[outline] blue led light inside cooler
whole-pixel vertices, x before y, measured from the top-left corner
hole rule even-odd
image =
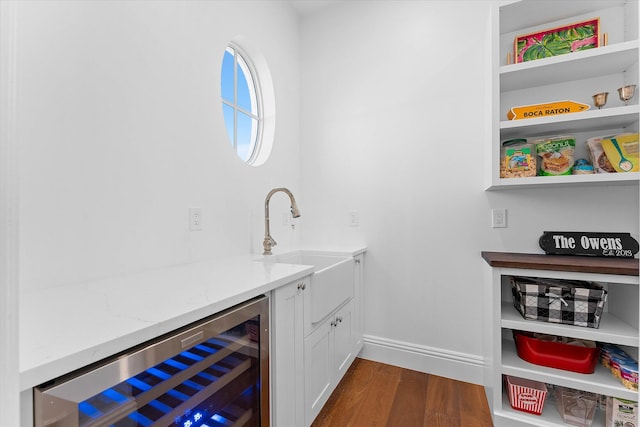
[[[142,373],[126,380],[127,385],[144,393],[154,387],[143,380],[154,377],[161,382],[170,379],[173,375],[161,370],[163,364],[181,371],[186,369],[190,366],[175,359],[181,356],[196,363],[217,352],[219,349],[202,344],[200,344],[189,350],[184,351],[173,358],[166,360],[162,363],[146,370]],[[117,390],[117,386],[102,392],[98,395],[80,403],[78,408],[81,414],[91,419],[99,418],[105,414],[92,401],[113,403],[113,406],[121,405],[129,401],[134,397],[128,396]],[[154,422],[138,412],[129,413],[128,418],[139,426],[147,427]],[[163,414],[169,413],[173,408],[157,399],[150,402],[149,405]],[[190,396],[173,389],[165,393],[181,402],[188,400]],[[201,390],[205,387],[189,379],[182,384],[197,391]],[[197,419],[190,419],[191,425],[195,427],[202,417],[202,412],[194,414]],[[215,381],[216,377],[201,371],[198,375],[210,381]],[[226,346],[224,342],[211,339],[208,343],[221,347]],[[196,354],[194,349],[207,356]]]
[[[122,404],[126,402],[130,399],[118,392],[113,389],[108,389],[102,393],[104,396],[113,401],[117,403]]]
[[[206,425],[204,424],[200,424],[200,422],[205,421],[204,416],[202,412],[198,411],[199,412],[196,412],[186,420],[182,420],[181,423],[182,427],[206,427]]]
[[[166,380],[172,377],[171,376],[171,375],[164,372],[159,369],[154,367],[147,370],[146,372],[161,379]]]
[[[151,425],[152,421],[145,417],[141,414],[138,412],[134,412],[130,414],[129,413],[128,418],[137,423],[138,426],[141,426],[146,427]]]
[[[174,389],[170,390],[165,394],[167,394],[181,401],[185,401],[189,399],[189,396],[186,395]]]
[[[173,359],[169,359],[164,362],[164,363],[177,369],[182,370],[183,370],[189,367],[188,366]]]
[[[137,377],[133,377],[125,381],[130,385],[143,391],[146,391],[152,388],[151,385],[148,384],[138,379]]]
[[[204,359],[204,357],[194,354],[189,351],[184,351],[186,352],[180,353],[184,356],[195,361],[199,361]]]
[[[160,411],[164,413],[169,413],[172,409],[171,407],[157,400],[152,400],[154,401],[149,402],[149,405]]]
[[[227,419],[218,414],[214,414],[211,418],[213,420],[221,424],[225,424],[227,421]]]
[[[93,406],[85,401],[86,402],[81,402],[79,405],[79,411],[84,414],[90,417],[91,418],[97,418],[103,414],[97,409]]]
[[[199,391],[205,388],[201,385],[193,381],[189,380],[188,380],[183,383],[183,384],[189,387],[198,391]]]
[[[168,380],[199,362],[208,358],[222,348],[227,347],[229,343],[216,339],[211,339],[154,366],[137,375],[82,402],[78,406],[82,425],[99,418],[113,410],[135,400],[137,396],[152,390],[155,386]],[[209,386],[205,383],[213,383],[221,376],[231,371],[235,365],[241,363],[242,359],[229,355],[212,364],[209,368],[198,371],[191,378],[181,382],[181,384],[167,391],[134,412],[129,413],[126,417],[113,423],[110,427],[123,427],[128,426],[149,427],[200,391]],[[236,416],[223,410],[213,414],[204,407],[195,407],[175,420],[175,427],[211,427],[233,423]],[[242,392],[245,398],[252,395],[253,386]]]

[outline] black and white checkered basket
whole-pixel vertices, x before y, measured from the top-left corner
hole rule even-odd
[[[566,281],[551,279],[544,279],[520,277],[511,277],[513,301],[515,307],[525,319],[587,327],[598,328],[607,297],[607,291],[597,284],[583,281]]]

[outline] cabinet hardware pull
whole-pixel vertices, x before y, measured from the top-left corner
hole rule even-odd
[[[360,262],[360,259],[355,259],[355,261],[353,261],[357,264],[360,264],[361,260]]]
[[[305,290],[306,288],[306,284],[304,282],[300,282],[297,287],[300,290]]]

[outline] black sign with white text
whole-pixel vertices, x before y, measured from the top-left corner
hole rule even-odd
[[[635,254],[639,252],[639,243],[628,233],[583,232],[557,232],[545,231],[539,240],[540,247],[544,250],[546,254],[563,255],[580,255],[604,257],[633,258]]]

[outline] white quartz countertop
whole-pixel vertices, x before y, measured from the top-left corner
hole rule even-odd
[[[20,373],[21,389],[25,390],[108,357],[257,296],[312,273],[313,266],[272,263],[257,261],[259,254],[197,262],[137,274],[20,293]]]

